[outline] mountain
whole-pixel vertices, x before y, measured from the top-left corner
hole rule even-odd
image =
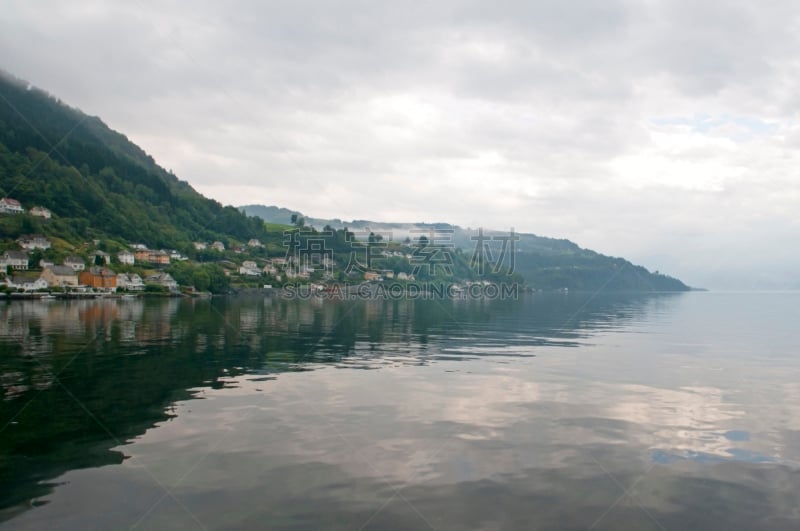
[[[13,239],[18,232],[39,232],[71,242],[101,239],[142,243],[154,248],[188,249],[194,240],[246,241],[251,238],[265,238],[265,228],[260,220],[249,218],[234,208],[202,196],[188,184],[160,166],[146,153],[123,135],[109,128],[101,120],[66,105],[53,96],[0,70],[0,196],[14,198],[27,207],[43,206],[52,211],[53,217],[44,228],[28,216],[3,217],[0,224],[0,239]]]
[[[41,233],[54,240],[65,253],[90,240],[102,240],[101,246],[113,251],[138,242],[153,248],[171,248],[196,257],[192,242],[219,240],[229,246],[257,239],[267,244],[259,252],[262,258],[283,253],[283,231],[293,215],[303,217],[301,213],[277,207],[250,205],[237,209],[205,197],[159,165],[146,152],[99,120],[67,105],[51,95],[0,70],[0,197],[12,197],[28,208],[41,205],[54,213],[48,221],[30,215],[0,216],[0,250],[16,248],[15,240],[22,234]],[[510,266],[534,288],[596,290],[681,291],[690,289],[679,280],[646,270],[623,259],[610,257],[582,248],[569,241],[519,233],[513,260],[507,255],[505,274]],[[423,233],[445,232],[455,247],[467,251],[474,249],[476,232],[450,224],[384,223],[375,221],[304,218],[307,225],[357,231],[383,233],[396,240],[418,240]],[[464,274],[472,254],[461,251],[456,262]],[[486,231],[484,236],[496,245],[505,234],[500,231]],[[280,227],[268,226],[263,222],[281,223]],[[339,236],[346,239],[346,232],[340,230]]]
[[[657,272],[651,272],[622,258],[608,256],[583,248],[568,240],[543,237],[534,234],[520,233],[515,244],[514,271],[520,274],[531,287],[549,290],[555,289],[592,290],[604,289],[622,291],[686,291],[692,289],[679,280]],[[327,226],[336,229],[346,228],[357,233],[382,233],[395,240],[414,239],[431,231],[446,234],[455,246],[469,254],[475,253],[478,231],[446,223],[392,223],[364,220],[343,221],[339,219],[330,219],[307,217],[300,212],[274,206],[256,205],[244,205],[239,209],[250,216],[256,216],[270,223],[288,223],[293,215],[304,219],[306,225],[321,229]],[[493,230],[483,230],[484,238],[503,238],[509,236],[508,232]],[[502,240],[495,240],[493,248],[496,259],[502,249]]]

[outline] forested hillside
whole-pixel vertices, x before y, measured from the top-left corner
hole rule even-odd
[[[515,246],[513,270],[523,277],[528,285],[536,289],[551,290],[555,289],[633,291],[685,291],[691,289],[678,279],[656,272],[651,272],[622,258],[608,256],[583,248],[568,240],[544,237],[527,233],[519,233]],[[286,222],[292,215],[304,218],[306,224],[321,228],[326,225],[335,228],[347,227],[352,230],[373,230],[391,234],[394,239],[401,240],[410,235],[415,239],[421,230],[446,231],[451,235],[453,244],[469,256],[474,250],[477,231],[445,223],[390,223],[372,220],[354,220],[347,222],[340,219],[323,219],[310,217],[298,212],[274,206],[256,205],[247,205],[239,208],[249,215],[258,216],[269,222]],[[495,236],[504,237],[509,234],[501,231],[487,230],[483,234],[488,238]],[[506,266],[511,265],[507,258]]]
[[[264,238],[263,222],[201,195],[190,186],[156,164],[153,159],[124,136],[110,129],[98,118],[89,116],[64,104],[54,97],[0,71],[0,196],[11,196],[27,206],[40,205],[50,209],[54,215],[45,232],[68,240],[98,238],[106,238],[143,243],[154,248],[163,247],[185,249],[195,240],[235,239]],[[0,228],[2,237],[13,237],[20,220],[5,219]],[[28,226],[21,229],[32,233],[41,227]]]

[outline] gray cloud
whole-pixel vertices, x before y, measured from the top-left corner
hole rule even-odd
[[[202,192],[228,203],[277,203],[321,216],[393,219],[399,221],[445,220],[472,226],[508,227],[571,239],[602,252],[625,256],[702,286],[790,286],[800,255],[791,245],[800,235],[794,212],[800,198],[800,185],[794,177],[799,148],[798,101],[800,11],[795,2],[713,1],[554,1],[457,2],[445,0],[431,3],[329,2],[195,2],[183,5],[159,2],[106,3],[8,2],[0,26],[0,66],[44,88],[122,131]],[[721,264],[721,245],[733,256]]]

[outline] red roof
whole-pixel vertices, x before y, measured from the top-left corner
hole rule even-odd
[[[7,204],[17,206],[21,206],[20,202],[14,199],[10,198],[2,198],[2,201],[6,202]]]

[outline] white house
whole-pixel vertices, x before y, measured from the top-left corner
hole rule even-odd
[[[118,259],[121,264],[131,265],[135,265],[135,255],[131,251],[123,250],[116,255]]]
[[[47,281],[40,276],[28,276],[15,275],[6,278],[6,285],[9,287],[24,291],[34,291],[40,289],[46,289],[48,285]]]
[[[211,245],[212,248],[216,250],[221,252],[225,250],[225,245],[220,241],[214,241]]]
[[[170,274],[162,272],[147,276],[146,280],[148,284],[154,284],[162,286],[167,288],[171,291],[176,291],[178,288],[178,284]]]
[[[144,289],[144,282],[142,278],[136,273],[128,274],[129,280],[128,287],[127,289],[135,291],[139,291]]]
[[[251,247],[261,247],[264,245],[257,239],[250,239],[247,243],[248,246]]]
[[[193,244],[196,250],[203,250],[207,249],[208,246],[207,243],[203,242],[194,242]]]
[[[378,272],[372,271],[367,271],[363,273],[363,278],[368,281],[378,281],[382,280],[382,278]]]
[[[0,264],[4,269],[9,266],[13,269],[18,270],[28,270],[28,257],[26,253],[19,251],[5,251],[0,259]]]
[[[239,269],[239,274],[249,276],[258,276],[261,274],[261,270],[259,269],[255,261],[247,260],[242,263]]]
[[[138,274],[133,273],[129,274],[121,273],[117,275],[117,288],[120,289],[130,291],[142,291],[144,288],[144,283],[142,279]]]
[[[85,262],[82,258],[74,256],[70,256],[64,259],[63,265],[70,267],[77,272],[85,270]]]
[[[20,214],[25,212],[24,208],[21,205],[17,200],[10,198],[0,198],[0,213],[9,214]]]
[[[53,216],[50,210],[44,207],[40,206],[35,206],[30,209],[29,213],[33,216],[40,217],[45,219],[49,219]]]
[[[43,236],[38,234],[32,235],[25,235],[20,237],[17,241],[22,248],[28,250],[42,249],[45,250],[51,248],[51,243],[48,239]]]
[[[54,265],[43,269],[41,277],[51,286],[58,286],[63,287],[70,286],[74,287],[78,285],[78,278],[75,271],[71,267],[60,265]]]

